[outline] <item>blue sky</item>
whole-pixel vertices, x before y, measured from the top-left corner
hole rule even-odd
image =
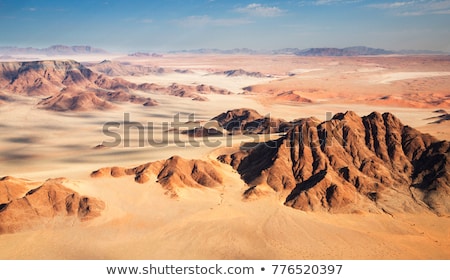
[[[408,49],[422,49],[450,51],[450,0],[373,1],[351,0],[276,1],[190,0],[149,1],[139,0],[51,0],[47,1],[27,0],[0,0],[0,46],[45,47],[56,44],[75,45],[91,45],[113,51],[160,51],[203,48],[229,49],[233,48],[272,49],[291,47],[301,48],[320,47],[342,47],[362,45],[393,50]]]

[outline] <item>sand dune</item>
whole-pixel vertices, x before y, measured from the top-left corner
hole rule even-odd
[[[382,76],[380,81],[378,83],[389,84],[395,81],[404,80],[432,77],[446,76],[450,76],[450,72],[396,72],[398,73],[393,73],[387,74]]]
[[[222,189],[184,189],[181,199],[175,200],[163,194],[163,188],[135,183],[132,178],[95,179],[95,183],[89,181],[77,182],[78,188],[94,191],[107,202],[106,215],[93,220],[90,225],[56,229],[46,229],[0,236],[3,249],[0,254],[3,259],[420,259],[448,259],[450,247],[448,240],[449,220],[428,215],[395,216],[367,214],[363,215],[353,215],[343,214],[327,215],[303,212],[286,207],[269,198],[243,203],[241,195],[244,187],[237,175],[227,171]]]
[[[447,108],[449,104],[448,89],[449,83],[448,58],[444,57],[439,58],[425,57],[399,57],[359,58],[346,58],[342,59],[322,58],[311,59],[303,58],[302,63],[319,65],[323,68],[305,68],[298,71],[294,68],[289,76],[266,83],[253,84],[246,88],[247,91],[256,94],[264,95],[264,99],[279,96],[282,92],[295,91],[302,97],[318,103],[336,103],[353,104],[358,103],[397,107],[434,108],[438,106]]]

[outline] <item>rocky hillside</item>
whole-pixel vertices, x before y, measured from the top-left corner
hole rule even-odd
[[[46,226],[65,225],[80,222],[87,221],[99,216],[101,212],[105,207],[105,203],[97,199],[80,195],[80,194],[64,186],[64,178],[50,179],[36,187],[35,184],[26,180],[9,177],[5,177],[0,180],[0,234],[45,227]]]
[[[288,121],[278,118],[274,118],[269,115],[264,116],[258,113],[256,110],[248,108],[239,108],[226,111],[214,117],[209,121],[205,123],[192,123],[193,128],[188,130],[182,131],[182,133],[195,137],[212,136],[221,136],[225,134],[235,135],[238,134],[263,134],[280,133],[285,132],[294,126],[299,120]]]
[[[70,88],[85,89],[89,88],[94,89],[115,89],[118,87],[134,87],[137,86],[124,80],[115,79],[111,79],[95,72],[75,61],[71,60],[55,61],[57,60],[49,60],[47,61],[13,62],[4,62],[0,64],[0,86],[4,91],[19,94],[36,96],[43,95],[47,96],[65,89]]]
[[[162,74],[166,72],[165,68],[158,67],[154,67],[139,65],[135,65],[128,63],[119,62],[115,61],[105,60],[99,63],[86,64],[89,68],[96,72],[102,73],[111,76],[139,76],[151,74]]]
[[[179,188],[192,187],[196,188],[205,187],[214,187],[220,185],[223,180],[221,173],[209,162],[201,160],[188,160],[178,156],[174,156],[169,159],[143,164],[133,168],[111,167],[102,168],[91,173],[91,177],[96,178],[106,176],[118,177],[127,176],[134,176],[134,180],[138,183],[143,184],[150,181],[157,182],[172,196],[178,196],[177,191]]]
[[[230,165],[239,172],[242,178],[250,187],[244,194],[245,198],[256,197],[269,193],[279,193],[287,206],[306,211],[322,211],[351,213],[356,212],[394,213],[401,212],[433,212],[440,215],[450,215],[450,143],[446,141],[439,141],[435,138],[402,124],[400,120],[390,113],[381,114],[377,112],[361,117],[351,112],[337,114],[329,121],[323,122],[313,119],[303,119],[296,124],[282,137],[277,140],[261,143],[254,148],[220,156],[219,160]]]
[[[173,84],[169,86],[162,86],[152,83],[136,84],[120,78],[112,78],[104,74],[98,73],[83,65],[73,60],[60,61],[50,60],[48,61],[14,62],[0,62],[0,89],[2,93],[1,103],[6,103],[8,94],[16,94],[28,96],[46,96],[38,105],[39,108],[60,111],[106,109],[115,108],[114,103],[128,102],[140,104],[147,106],[156,106],[158,102],[148,97],[140,96],[132,92],[136,91],[149,92],[193,99],[199,101],[207,101],[206,94],[233,94],[227,90],[207,85],[191,85]]]
[[[285,132],[292,127],[299,120],[287,121],[278,118],[274,118],[269,115],[264,116],[258,113],[256,110],[248,108],[241,108],[229,110],[218,115],[211,119],[213,121],[217,121],[218,125],[229,132],[231,134],[255,134],[274,133]]]

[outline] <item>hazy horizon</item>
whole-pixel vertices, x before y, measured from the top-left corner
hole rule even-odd
[[[31,47],[44,48],[53,45],[89,45],[115,52],[156,51],[170,51],[188,49],[211,48],[223,49],[246,48],[257,50],[267,50],[288,48],[339,47],[364,46],[395,51],[405,49],[443,51],[450,52],[450,1],[423,0],[388,2],[352,0],[280,1],[222,1],[218,0],[186,1],[173,0],[160,2],[146,1],[88,1],[84,0],[75,2],[47,1],[22,1],[0,0],[0,24],[5,27],[0,32],[3,46]]]
[[[37,51],[41,51],[55,47],[66,47],[70,48],[81,47],[90,47],[99,51],[103,51],[107,54],[140,54],[138,53],[147,54],[153,53],[154,54],[187,53],[201,53],[203,50],[206,54],[210,52],[220,54],[234,54],[244,53],[247,51],[256,54],[266,54],[277,53],[279,50],[282,54],[285,49],[289,54],[291,50],[306,51],[314,49],[338,49],[361,48],[378,49],[394,53],[392,54],[399,53],[412,54],[416,53],[420,55],[423,51],[423,54],[449,54],[450,52],[432,50],[428,49],[385,49],[374,46],[350,46],[339,48],[332,46],[313,46],[306,48],[297,48],[296,46],[273,49],[255,49],[243,47],[237,47],[225,49],[226,48],[205,48],[203,47],[184,49],[152,50],[153,49],[127,50],[118,50],[112,51],[108,48],[100,48],[94,45],[87,45],[79,44],[73,45],[56,44],[48,46],[36,47],[31,45],[27,46],[0,45],[0,48],[7,49],[9,48],[14,49],[33,49]]]

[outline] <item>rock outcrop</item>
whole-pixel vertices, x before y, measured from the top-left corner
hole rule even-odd
[[[224,89],[202,84],[198,85],[185,85],[174,83],[168,87],[166,91],[168,95],[180,97],[189,98],[196,101],[206,101],[209,99],[204,95],[210,94],[214,94],[229,95],[233,93]]]
[[[0,87],[3,87],[6,91],[18,94],[36,96],[43,95],[47,95],[58,92],[67,87],[76,87],[80,88],[95,87],[96,80],[102,77],[75,61],[71,60],[58,61],[52,60],[46,61],[14,62],[5,62],[1,63],[1,71],[3,78],[0,82]]]
[[[57,94],[58,95],[51,96],[42,100],[38,103],[38,108],[50,110],[55,111],[75,111],[98,110],[105,110],[114,108],[113,104],[104,99],[99,98],[94,92],[68,92],[64,91]]]
[[[301,103],[312,103],[312,100],[304,97],[302,97],[300,93],[294,90],[290,90],[290,91],[281,92],[281,93],[275,95],[274,98],[278,101],[285,101]]]
[[[381,114],[376,112],[361,118],[352,111],[336,114],[330,121],[320,122],[314,119],[304,119],[293,126],[285,135],[274,141],[262,142],[254,148],[220,156],[219,161],[232,165],[240,174],[242,178],[250,187],[246,195],[258,193],[258,189],[265,189],[269,187],[283,197],[285,205],[305,211],[321,211],[350,213],[355,212],[395,213],[400,212],[431,212],[441,215],[450,215],[450,143],[446,141],[439,141],[435,138],[402,124],[400,120],[390,113]]]
[[[139,76],[151,74],[162,74],[166,72],[164,68],[153,66],[136,65],[128,63],[106,60],[99,63],[86,64],[89,68],[96,72],[104,74],[111,77],[120,76]]]
[[[212,163],[201,160],[188,160],[178,156],[174,156],[169,159],[143,164],[133,168],[111,167],[102,168],[91,173],[91,177],[96,178],[106,176],[118,177],[127,176],[134,176],[134,180],[138,183],[143,184],[153,180],[158,183],[172,196],[177,196],[177,190],[180,188],[191,187],[196,188],[207,187],[209,188],[218,186],[223,182],[223,178],[220,172],[216,169]]]
[[[95,198],[84,196],[64,186],[65,178],[50,179],[36,187],[30,182],[25,180],[9,177],[5,177],[0,180],[0,234],[5,233],[11,233],[26,230],[30,230],[44,227],[49,225],[58,226],[70,225],[76,222],[82,222],[87,221],[99,216],[101,212],[105,207],[104,202]]]
[[[237,109],[229,110],[228,111],[220,114],[213,118],[212,121],[217,121],[218,125],[229,132],[231,134],[253,134],[274,133],[285,132],[295,124],[298,120],[290,122],[277,118],[273,118],[269,115],[263,116],[255,110],[247,108],[241,108]]]
[[[100,109],[101,110],[109,109],[114,107],[112,103],[128,102],[141,104],[145,106],[157,106],[158,102],[149,97],[140,96],[132,91],[140,91],[189,98],[196,101],[208,101],[207,94],[233,94],[230,91],[212,86],[202,84],[194,85],[173,84],[169,86],[163,86],[152,83],[135,84],[119,77],[112,78],[105,74],[94,72],[89,68],[73,60],[58,61],[54,60],[46,61],[12,62],[0,62],[0,89],[5,92],[0,99],[0,103],[6,103],[7,94],[18,94],[28,96],[48,96],[38,104],[39,108],[59,111]],[[102,71],[111,75],[123,74],[131,68],[140,73],[147,73],[152,70],[162,73],[161,69],[157,70],[144,67],[133,66],[104,61],[96,66]]]
[[[271,75],[267,75],[260,72],[250,72],[243,69],[230,69],[232,70],[227,70],[219,72],[215,72],[214,74],[219,75],[224,75],[228,77],[237,77],[244,76],[258,78],[265,78],[272,77]]]
[[[114,108],[113,103],[126,102],[139,103],[146,106],[152,106],[157,105],[157,101],[130,93],[130,89],[139,89],[138,85],[119,78],[112,79],[103,75],[94,72],[88,68],[77,62],[72,60],[60,61],[52,61],[12,62],[1,63],[0,76],[0,87],[6,91],[11,93],[32,96],[41,96],[45,95],[49,96],[38,103],[38,107],[44,109],[60,111],[104,110]]]

